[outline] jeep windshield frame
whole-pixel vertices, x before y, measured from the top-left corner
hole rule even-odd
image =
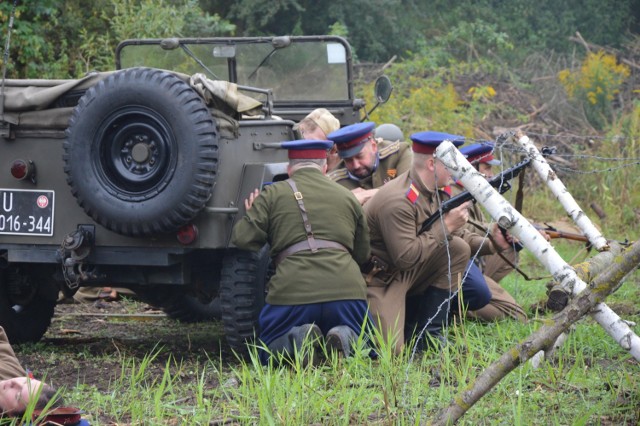
[[[246,94],[264,102],[268,102],[266,93],[270,91],[274,114],[287,119],[299,120],[315,108],[323,107],[329,109],[344,125],[360,121],[360,112],[363,102],[354,98],[353,77],[353,60],[350,46],[345,39],[337,36],[284,36],[280,37],[184,38],[152,39],[136,39],[121,41],[116,50],[116,68],[147,67],[164,69],[189,75],[200,73],[213,80],[224,80],[238,84],[241,89],[253,88],[262,89]]]

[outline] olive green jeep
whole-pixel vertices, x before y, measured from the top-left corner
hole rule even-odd
[[[287,155],[279,143],[297,138],[292,126],[315,108],[325,107],[345,125],[360,121],[367,114],[363,100],[354,98],[351,48],[343,38],[330,36],[289,37],[126,40],[116,50],[117,71],[92,73],[79,80],[4,80],[0,99],[0,322],[12,342],[38,341],[48,329],[60,291],[71,296],[82,286],[113,286],[130,288],[145,301],[162,308],[171,317],[186,321],[222,319],[229,344],[240,351],[254,334],[258,313],[263,304],[270,267],[268,247],[257,253],[240,252],[230,245],[231,228],[243,214],[243,200],[254,189],[286,178]],[[391,90],[388,79],[382,77],[375,86],[378,103],[388,100]]]

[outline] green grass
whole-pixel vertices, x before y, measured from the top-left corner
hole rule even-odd
[[[254,347],[250,358],[230,366],[214,358],[188,368],[173,359],[158,361],[156,349],[141,360],[123,356],[121,374],[104,393],[83,385],[66,391],[66,400],[82,402],[82,407],[94,419],[108,418],[119,424],[207,424],[211,421],[270,425],[311,424],[347,425],[354,424],[414,425],[427,423],[489,365],[501,355],[542,325],[542,316],[533,316],[527,325],[508,320],[490,324],[467,321],[449,328],[450,345],[441,350],[416,355],[392,356],[390,347],[383,342],[379,358],[371,361],[362,347],[353,358],[341,359],[331,356],[321,365],[304,367],[301,353],[286,367],[260,366]],[[578,322],[554,361],[534,370],[528,362],[508,375],[462,417],[460,424],[557,425],[637,424],[640,419],[640,377],[637,363],[608,336],[597,323],[587,317]],[[526,308],[545,297],[545,281],[528,282],[512,273],[503,283]],[[637,305],[640,298],[637,272],[607,301],[614,305],[634,307],[624,319],[640,321]],[[557,246],[564,258],[576,250],[577,243],[560,242]],[[527,255],[523,255],[522,266],[534,270],[540,269]],[[152,364],[160,364],[163,374],[151,374]]]
[[[107,353],[79,345],[74,354],[61,352],[43,343],[21,348],[23,353],[37,353],[52,365],[72,364],[78,360],[90,360],[99,366],[101,362],[109,361],[117,366],[110,382],[100,387],[85,385],[84,378],[92,371],[78,371],[77,384],[63,389],[66,404],[83,408],[92,424],[177,425],[187,424],[342,425],[378,424],[383,425],[415,425],[428,423],[491,364],[542,325],[552,314],[531,312],[529,307],[545,299],[547,279],[527,281],[514,272],[503,280],[503,285],[530,314],[530,322],[524,324],[509,320],[488,324],[467,320],[448,328],[449,345],[440,351],[394,356],[389,345],[376,335],[380,348],[378,359],[371,360],[362,346],[351,359],[341,359],[323,352],[324,364],[304,367],[301,353],[285,367],[260,366],[254,347],[248,359],[231,361],[211,351],[206,358],[173,351],[166,342],[155,347],[148,337],[138,344],[149,346]],[[526,363],[509,374],[460,419],[461,425],[588,425],[637,424],[640,420],[640,377],[637,363],[588,316],[576,323],[563,347],[557,351],[555,359],[537,369]],[[606,302],[625,319],[640,322],[640,273],[636,272]],[[580,243],[553,239],[553,245],[564,259],[571,259],[583,249]],[[522,251],[520,266],[530,277],[544,275],[545,271],[527,251]],[[54,368],[46,374],[55,381],[57,372]],[[583,251],[573,263],[585,260]]]

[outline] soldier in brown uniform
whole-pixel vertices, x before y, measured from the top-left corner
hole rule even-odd
[[[0,418],[4,415],[15,416],[19,416],[25,411],[30,399],[38,397],[35,409],[43,409],[47,403],[55,394],[55,390],[50,386],[40,381],[33,378],[20,364],[10,344],[3,328],[0,326]]]
[[[339,156],[342,160],[335,169],[329,174],[330,178],[353,192],[362,205],[373,196],[382,185],[408,170],[411,166],[412,160],[412,152],[409,145],[403,141],[387,141],[373,137],[374,122],[365,122],[346,126],[328,135],[329,139],[335,142]]]
[[[499,253],[476,258],[476,262],[482,271],[491,293],[491,298],[488,304],[478,310],[466,312],[469,316],[488,321],[492,321],[510,317],[525,322],[527,318],[526,313],[523,309],[507,291],[497,283],[514,269],[513,265],[517,262],[519,245],[511,244],[508,248]],[[473,166],[488,179],[493,177],[492,167],[502,163],[493,156],[494,146],[492,142],[483,142],[459,148]],[[470,211],[469,222],[466,226],[471,232],[484,233],[487,225],[485,218],[480,206],[476,203]],[[452,195],[456,195],[464,190],[459,184],[451,185]]]
[[[268,185],[261,193],[255,191],[245,203],[247,214],[234,226],[231,242],[239,248],[256,251],[269,242],[276,267],[275,274],[269,282],[266,303],[259,316],[260,340],[273,352],[292,354],[295,349],[300,349],[303,340],[310,337],[316,339],[326,332],[326,345],[348,355],[352,344],[368,320],[365,283],[359,265],[369,259],[369,233],[362,208],[350,192],[326,177],[326,154],[332,145],[331,141],[285,141],[282,146],[289,149],[289,180]],[[262,350],[260,354],[263,363],[268,362],[268,354]]]
[[[457,147],[463,143],[463,137],[437,132],[422,132],[412,135],[414,157],[411,169],[380,188],[377,194],[363,206],[370,230],[372,258],[363,270],[367,283],[367,293],[371,313],[385,337],[394,343],[397,352],[401,352],[404,342],[405,311],[407,298],[419,299],[417,325],[436,337],[449,320],[449,304],[452,292],[457,290],[472,253],[489,254],[495,252],[496,248],[482,236],[470,232],[462,228],[467,223],[469,203],[452,210],[426,232],[419,234],[422,223],[437,210],[442,199],[449,197],[438,189],[449,184],[451,177],[442,163],[433,157],[434,149],[444,140],[451,140]],[[501,249],[507,248],[508,244],[496,226],[493,230],[494,239]]]

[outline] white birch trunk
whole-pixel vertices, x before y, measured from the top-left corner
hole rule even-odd
[[[528,137],[521,132],[517,133],[518,143],[526,152],[532,160],[531,164],[541,178],[548,186],[553,193],[563,206],[567,212],[588,239],[592,246],[599,251],[607,250],[609,247],[607,241],[579,206],[567,189],[552,169],[544,157]]]
[[[544,239],[536,228],[530,223],[503,197],[487,181],[464,157],[451,142],[445,141],[439,145],[434,154],[445,166],[451,173],[455,179],[461,181],[463,185],[500,225],[518,238],[521,244],[534,254],[561,286],[575,296],[588,286],[577,275],[574,269],[564,261],[551,245]],[[611,336],[638,361],[640,361],[640,339],[620,317],[604,303],[598,303],[590,314],[605,330]]]

